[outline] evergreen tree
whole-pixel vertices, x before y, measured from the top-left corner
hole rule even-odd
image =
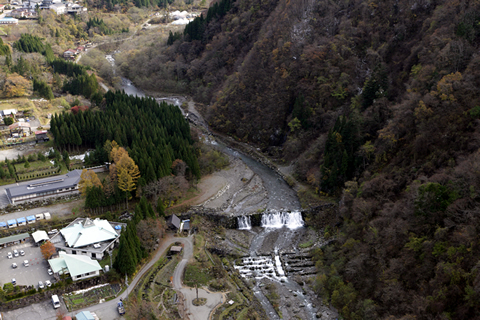
[[[163,203],[163,199],[160,198],[160,196],[157,200],[157,212],[160,217],[164,217],[165,215],[165,207]]]
[[[121,234],[119,247],[117,256],[116,257],[113,266],[117,271],[118,273],[123,274],[130,275],[135,272],[136,266],[134,255],[135,255],[135,251],[130,248],[129,242],[127,238],[127,231],[124,227]]]

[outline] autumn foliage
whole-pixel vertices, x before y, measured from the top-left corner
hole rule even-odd
[[[187,90],[198,100],[206,103],[209,125],[239,140],[255,144],[268,155],[294,162],[294,177],[311,186],[318,195],[328,194],[335,197],[340,204],[333,223],[325,229],[324,236],[335,241],[314,253],[319,272],[315,285],[316,292],[348,319],[479,319],[480,277],[478,261],[480,254],[480,204],[479,151],[480,145],[480,56],[480,3],[470,1],[315,1],[311,0],[269,1],[237,0],[228,11],[211,19],[200,18],[186,28],[186,37],[173,43],[161,53],[158,47],[144,48],[126,59],[128,77],[139,79],[138,84],[148,89]],[[161,189],[157,183],[144,190],[155,193]]]
[[[40,248],[42,255],[46,261],[47,260],[50,259],[52,255],[53,255],[56,253],[56,249],[53,244],[49,241],[46,241],[45,243],[40,246]]]

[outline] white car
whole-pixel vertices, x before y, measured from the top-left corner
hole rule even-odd
[[[13,249],[13,253],[14,257],[18,257],[19,255],[19,254],[18,250],[15,249],[14,251]]]
[[[45,283],[45,284],[47,287],[51,287],[52,283],[51,284],[50,280],[46,280]]]
[[[13,257],[11,252],[8,252],[7,257],[8,259],[12,259],[12,257]]]
[[[16,285],[16,279],[14,278],[12,278],[12,284],[15,285]]]
[[[19,250],[20,256],[24,256],[25,254],[24,250],[20,250],[20,252]]]
[[[28,260],[24,260],[23,264],[24,264],[25,267],[28,267],[29,265],[29,261]]]
[[[42,281],[39,281],[38,285],[39,289],[43,289],[45,287]]]
[[[17,264],[15,263],[13,263],[12,266],[12,268],[15,268],[13,269],[17,268]]]
[[[50,269],[47,270],[48,274],[49,275],[51,275],[49,276],[53,275],[53,271]]]

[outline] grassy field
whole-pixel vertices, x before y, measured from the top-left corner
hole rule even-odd
[[[49,170],[53,170],[57,168],[49,161],[48,160],[46,161],[39,161],[29,162],[29,168],[25,168],[25,163],[19,163],[14,165],[17,173],[23,173],[37,171]]]
[[[213,278],[209,272],[210,269],[213,265],[211,261],[207,255],[204,248],[205,242],[204,235],[200,233],[195,234],[194,250],[194,257],[196,261],[187,265],[185,271],[184,279],[184,283],[188,286],[194,287],[197,283],[198,286],[206,286]]]
[[[188,264],[186,267],[185,271],[184,282],[187,286],[194,287],[195,287],[195,285],[201,286],[205,286],[207,285],[209,281],[213,279],[211,275],[208,273],[208,269],[204,268],[200,265],[197,263],[193,263],[195,264]]]
[[[66,173],[66,169],[61,165],[60,172],[58,172],[59,168],[54,166],[48,161],[43,162],[39,161],[29,163],[30,167],[25,169],[25,163],[15,164],[18,180],[24,180],[42,178],[63,173]]]

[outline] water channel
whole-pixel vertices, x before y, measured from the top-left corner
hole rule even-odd
[[[260,279],[267,278],[285,287],[292,295],[292,301],[303,308],[304,319],[316,319],[316,310],[308,299],[303,293],[301,286],[296,282],[290,279],[283,269],[281,260],[284,250],[297,251],[295,244],[292,249],[292,238],[300,233],[304,232],[303,222],[300,212],[300,204],[296,194],[280,176],[274,171],[250,157],[220,143],[215,143],[218,149],[227,154],[240,159],[256,174],[260,177],[267,191],[267,209],[262,218],[262,227],[252,228],[248,217],[239,216],[239,225],[241,229],[254,234],[250,247],[250,257],[246,257],[238,268],[242,276],[251,278],[256,280],[253,290],[254,294],[260,302],[266,313],[270,319],[281,319],[260,288]],[[130,80],[123,78],[121,88],[128,94],[142,97],[147,95],[135,87]],[[184,101],[183,97],[156,98],[157,101],[165,101],[179,107]],[[112,56],[106,57],[115,69],[115,62]],[[266,248],[270,251],[268,255],[257,253],[261,252],[265,253]]]

